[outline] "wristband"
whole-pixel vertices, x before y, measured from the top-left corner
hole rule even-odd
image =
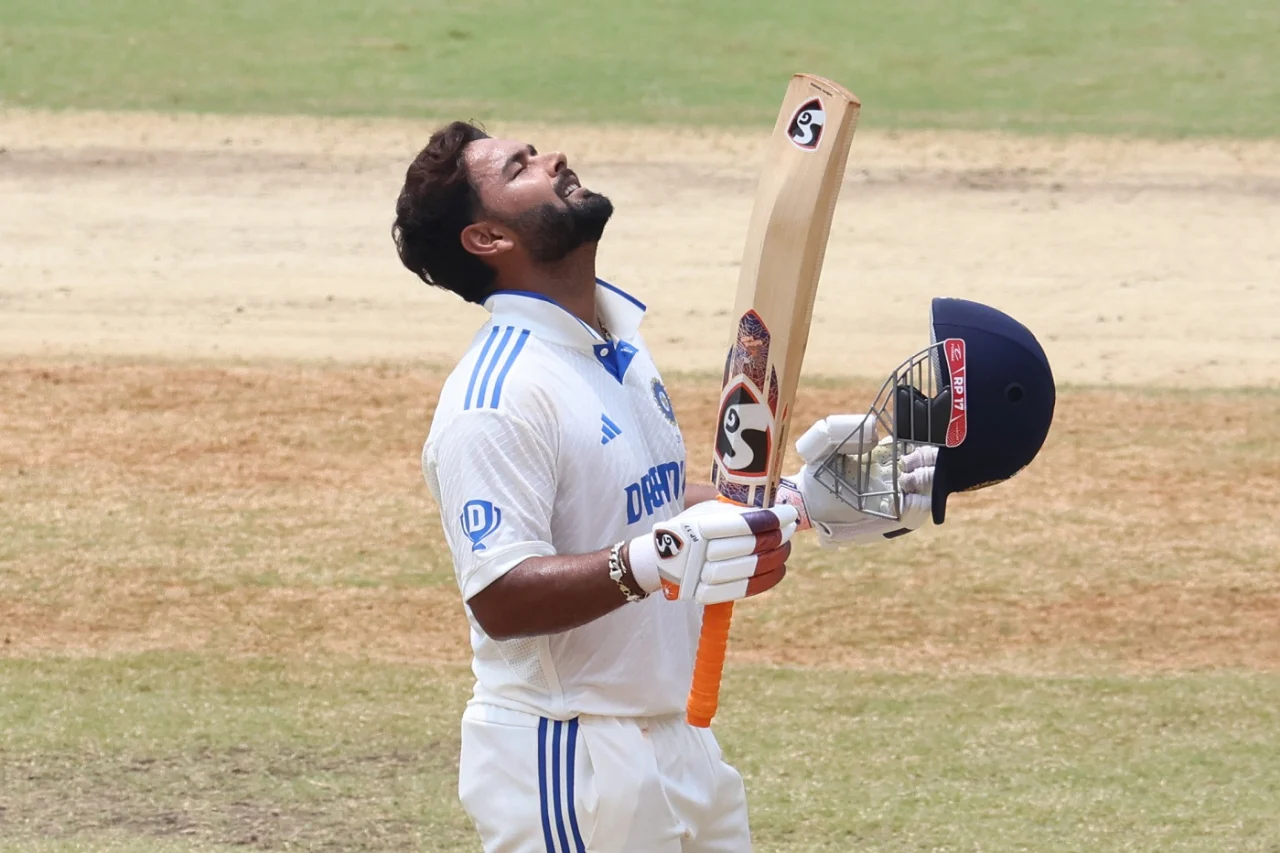
[[[628,549],[628,567],[638,587],[648,594],[658,590],[662,585],[661,576],[658,569],[658,556],[653,534],[645,534],[630,541]]]
[[[626,582],[628,574],[633,576],[629,567],[625,566],[621,556],[621,552],[625,542],[619,542],[612,547],[609,557],[609,574],[623,594],[627,602],[634,602],[642,600],[649,595],[647,591],[642,594],[636,594]]]

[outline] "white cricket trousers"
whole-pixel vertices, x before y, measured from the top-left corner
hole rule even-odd
[[[740,774],[725,762],[712,731],[689,726],[681,716],[649,718],[580,717],[562,722],[488,705],[471,704],[463,715],[459,787],[460,801],[479,832],[485,853],[748,853],[751,849],[744,785]]]

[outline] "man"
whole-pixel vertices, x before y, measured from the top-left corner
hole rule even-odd
[[[440,510],[471,629],[476,686],[463,718],[459,794],[489,853],[620,851],[705,853],[751,849],[742,778],[723,758],[712,732],[686,725],[683,716],[704,604],[757,595],[781,581],[810,477],[788,485],[787,505],[752,510],[717,502],[711,485],[686,482],[685,447],[670,400],[639,332],[645,305],[595,275],[597,245],[614,208],[608,198],[583,186],[562,155],[515,141],[491,138],[470,124],[456,122],[438,131],[408,168],[392,231],[402,263],[424,280],[483,306],[492,313],[443,387],[423,453],[423,473]],[[932,457],[913,458],[913,521],[864,518],[847,529],[874,536],[920,525],[927,516]],[[677,601],[654,594],[661,586],[680,591]]]

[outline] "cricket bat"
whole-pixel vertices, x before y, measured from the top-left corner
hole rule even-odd
[[[791,79],[768,146],[744,247],[714,439],[712,478],[722,500],[757,507],[771,506],[780,478],[791,410],[795,397],[830,226],[860,108],[859,99],[840,85],[814,75],[798,74]],[[691,726],[708,727],[716,712],[733,608],[733,603],[706,606],[686,717]]]

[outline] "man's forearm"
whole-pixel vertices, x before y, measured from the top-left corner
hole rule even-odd
[[[528,558],[470,599],[468,605],[482,628],[492,638],[501,640],[563,632],[598,619],[626,603],[627,599],[609,573],[610,548],[590,553]],[[632,592],[642,592],[631,581]]]
[[[714,485],[707,483],[695,483],[686,485],[685,496],[685,504],[686,508],[706,501],[715,500],[718,496],[718,491]]]
[[[591,553],[528,558],[466,602],[480,625],[490,637],[501,640],[563,632],[598,619],[626,603],[626,598],[609,574],[609,548]],[[719,493],[712,484],[696,483],[686,486],[685,507],[715,499]],[[642,591],[631,581],[632,590],[638,594]]]

